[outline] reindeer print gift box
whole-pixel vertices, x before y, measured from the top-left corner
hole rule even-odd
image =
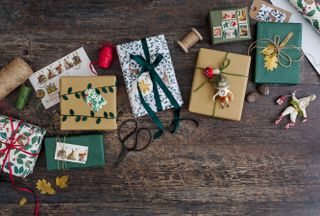
[[[215,50],[201,48],[199,52],[193,79],[192,87],[189,106],[189,111],[192,112],[205,115],[232,120],[240,121],[241,119],[242,112],[246,89],[251,60],[250,56],[224,52]]]
[[[84,135],[61,137],[50,137],[45,140],[45,150],[46,154],[47,170],[62,170],[83,168],[92,167],[101,167],[105,165],[104,148],[104,139],[102,134],[93,134],[89,135]]]

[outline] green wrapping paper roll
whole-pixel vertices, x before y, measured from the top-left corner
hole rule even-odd
[[[19,93],[16,103],[16,108],[20,110],[22,110],[26,105],[29,99],[32,89],[33,88],[23,85],[21,85],[19,89]]]
[[[319,33],[320,33],[320,2],[317,2],[317,0],[290,0],[290,2],[294,7],[298,9],[301,14],[310,22],[315,30]]]

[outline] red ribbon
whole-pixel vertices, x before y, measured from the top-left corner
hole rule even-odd
[[[11,184],[17,189],[21,191],[27,192],[32,194],[34,198],[35,202],[35,215],[38,216],[39,214],[39,204],[38,199],[36,195],[33,191],[29,189],[24,187],[20,187],[16,185],[15,184],[12,172],[12,169],[10,159],[10,151],[13,150],[18,150],[28,155],[34,156],[32,157],[38,156],[38,154],[25,151],[23,148],[24,146],[18,143],[18,140],[23,136],[21,135],[20,135],[16,138],[15,138],[18,132],[19,127],[20,127],[23,122],[24,121],[19,122],[16,128],[14,128],[13,119],[9,114],[9,119],[12,132],[11,136],[5,141],[0,141],[0,143],[4,144],[6,146],[4,149],[0,150],[0,156],[5,155],[2,165],[1,169],[4,173],[4,169],[7,162],[8,162],[9,176],[10,176]],[[27,137],[28,139],[28,143],[30,142],[29,137]]]

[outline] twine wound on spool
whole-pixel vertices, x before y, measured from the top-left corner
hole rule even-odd
[[[182,39],[182,40],[177,42],[186,54],[187,52],[188,54],[188,49],[189,49],[193,46],[199,41],[203,40],[203,38],[199,32],[194,28],[191,28],[191,32]]]
[[[0,84],[1,88],[0,89],[0,100],[4,99],[7,95],[15,89],[22,84],[31,76],[33,72],[31,68],[23,59],[19,58],[14,58],[12,61],[1,69],[0,70]]]
[[[18,110],[22,110],[26,105],[29,99],[32,89],[31,87],[25,86],[24,84],[22,85],[21,85],[19,89],[19,93],[16,103],[16,107]]]

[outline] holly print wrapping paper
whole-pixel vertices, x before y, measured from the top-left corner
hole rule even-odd
[[[290,0],[290,3],[299,10],[299,11],[312,25],[315,30],[319,33],[320,33],[320,1],[312,0]]]
[[[4,115],[0,115],[0,166],[3,172],[10,174],[9,166],[11,166],[12,175],[25,178],[32,173],[38,157],[38,155],[41,149],[41,144],[44,137],[46,133],[45,129],[39,127],[28,123],[22,122],[21,120],[13,119],[10,117]],[[3,143],[9,143],[13,135],[13,131],[16,131],[12,143],[15,147],[8,150],[8,145]]]
[[[139,96],[137,84],[138,84],[144,99],[154,112],[158,112],[153,92],[153,84],[148,73],[145,73],[138,78],[138,74],[141,68],[135,61],[130,58],[130,55],[140,55],[145,57],[141,41],[137,40],[125,44],[117,45],[117,50],[121,67],[122,69],[129,99],[132,108],[133,116],[138,117],[147,114],[147,112],[141,103]],[[156,36],[146,38],[150,55],[151,62],[154,62],[157,54],[162,54],[163,58],[155,69],[156,73],[160,76],[162,80],[180,106],[184,105],[176,77],[171,58],[169,49],[164,35],[158,35]],[[163,110],[171,109],[173,106],[161,88],[158,86],[159,94]]]

